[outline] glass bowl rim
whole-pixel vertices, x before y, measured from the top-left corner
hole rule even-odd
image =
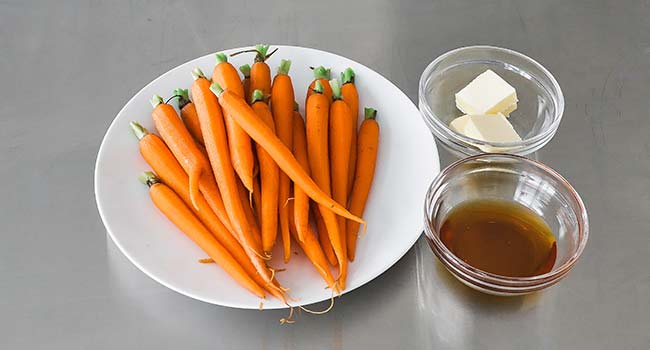
[[[589,236],[589,224],[587,210],[580,196],[570,183],[556,171],[543,163],[518,155],[502,153],[485,153],[472,156],[456,161],[441,171],[431,184],[425,197],[424,213],[425,217],[425,233],[448,262],[470,276],[483,281],[507,286],[518,285],[522,287],[533,287],[537,284],[546,282],[550,280],[563,278],[575,264],[585,249]],[[529,164],[560,182],[580,209],[575,215],[578,221],[578,233],[579,241],[574,253],[559,267],[544,274],[527,277],[512,277],[491,273],[472,266],[460,259],[444,245],[438,235],[434,234],[435,229],[428,214],[431,207],[436,201],[432,194],[439,189],[445,182],[446,177],[460,166],[466,163],[477,160],[485,160],[485,158],[504,158]]]
[[[543,66],[540,63],[526,55],[510,49],[486,45],[475,45],[456,48],[446,52],[436,58],[426,67],[421,76],[419,82],[419,89],[418,93],[420,110],[425,120],[433,125],[433,131],[437,132],[441,138],[449,138],[462,141],[464,148],[469,144],[481,146],[490,146],[496,148],[512,148],[521,153],[525,153],[529,150],[533,151],[537,148],[538,144],[549,140],[554,135],[558,128],[563,116],[565,105],[564,96],[561,87],[553,75]],[[518,57],[530,63],[542,72],[549,80],[552,86],[557,92],[556,100],[557,104],[552,123],[547,129],[543,130],[532,137],[513,142],[489,142],[468,137],[451,129],[448,125],[444,124],[431,109],[428,103],[426,103],[425,90],[426,82],[432,77],[432,72],[440,62],[452,55],[456,54],[460,52],[475,49],[493,50]],[[500,62],[508,66],[513,66],[504,61],[488,60],[477,60],[471,62]],[[456,63],[453,67],[460,65]]]

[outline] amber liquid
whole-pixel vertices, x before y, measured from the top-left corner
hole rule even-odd
[[[529,209],[517,203],[503,200],[477,200],[463,203],[452,209],[444,221],[440,231],[440,237],[445,246],[458,257],[470,265],[487,272],[510,277],[528,277],[546,273],[551,270],[555,262],[557,253],[556,242],[551,230],[541,217]]]

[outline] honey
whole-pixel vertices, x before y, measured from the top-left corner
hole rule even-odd
[[[452,209],[445,219],[440,230],[440,237],[444,245],[455,255],[470,265],[481,270],[495,274],[511,277],[528,277],[546,273],[551,270],[555,262],[557,253],[556,242],[551,230],[544,220],[533,211],[520,204],[511,201],[486,199],[487,200],[476,200],[462,203]]]

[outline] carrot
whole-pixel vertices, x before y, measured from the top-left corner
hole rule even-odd
[[[241,66],[240,65],[239,69],[242,74],[243,74],[244,78],[242,81],[242,84],[244,92],[244,96],[246,100],[250,100],[251,95],[250,82],[250,76],[251,68],[249,64],[245,64]]]
[[[270,67],[265,62],[276,50],[268,54],[267,53],[270,47],[269,45],[256,45],[255,53],[257,53],[251,71],[251,91],[261,90],[265,98],[271,94],[271,74]]]
[[[307,103],[307,100],[313,93],[315,86],[316,81],[320,81],[323,87],[323,93],[327,98],[328,102],[332,100],[332,91],[329,85],[329,81],[331,77],[331,68],[324,68],[322,65],[313,69],[314,80],[309,85],[306,98],[305,107]]]
[[[279,181],[279,169],[276,163],[264,149],[258,144],[256,144],[256,149],[259,161],[261,186],[261,231],[263,251],[269,254],[272,250],[277,236],[278,222],[278,203]],[[275,128],[273,118],[270,110],[267,104],[263,101],[264,96],[262,90],[255,90],[252,94],[251,106],[259,118],[275,133]],[[290,247],[284,245],[285,253],[285,259]],[[285,242],[288,240],[282,238]]]
[[[320,213],[317,207],[313,207],[313,212],[315,219],[316,225],[318,232],[318,237],[321,246],[325,254],[330,265],[334,266],[338,265],[336,257],[330,240],[327,231],[327,229]]]
[[[182,89],[178,88],[174,90],[174,95],[178,97],[178,107],[181,113],[181,118],[184,124],[192,136],[200,145],[204,144],[202,135],[195,107],[189,98],[189,94],[187,89]]]
[[[255,295],[261,298],[265,298],[265,291],[248,275],[244,269],[235,259],[219,242],[194,214],[183,202],[181,198],[171,189],[164,184],[151,172],[146,172],[138,178],[148,186],[151,199],[161,212],[193,241],[203,250],[236,281]]]
[[[329,119],[329,102],[323,93],[323,86],[319,80],[315,84],[314,93],[307,99],[306,114],[306,128],[308,157],[312,176],[315,182],[319,187],[328,197],[331,193],[330,158],[328,149]],[[337,278],[341,290],[345,290],[345,280],[347,273],[347,258],[345,246],[343,242],[339,223],[335,214],[326,207],[319,205],[319,210],[326,227],[326,231],[337,259],[339,270],[339,277]]]
[[[293,118],[294,92],[291,79],[288,74],[291,65],[291,61],[282,59],[278,72],[273,81],[271,92],[271,104],[272,112],[275,124],[275,131],[277,136],[288,150],[292,150],[293,136]],[[280,184],[278,197],[279,203],[279,215],[281,235],[283,239],[284,255],[286,261],[290,260],[290,245],[289,216],[288,209],[286,205],[289,198],[290,186],[290,180],[285,171],[284,173],[280,173]]]
[[[153,109],[151,114],[157,129],[173,153],[176,158],[183,166],[189,176],[190,184],[190,195],[194,207],[197,208],[196,199],[199,193],[199,180],[209,169],[209,165],[201,153],[192,137],[185,127],[172,106],[163,102],[162,98],[155,94],[151,101]]]
[[[195,80],[192,86],[192,94],[199,118],[207,149],[217,183],[222,195],[236,238],[245,249],[257,270],[270,288],[272,281],[272,277],[269,270],[264,263],[261,257],[262,246],[256,240],[241,202],[236,178],[227,145],[227,137],[221,109],[217,100],[209,89],[210,83],[198,68],[192,71]],[[284,294],[279,290],[273,289],[273,295],[285,301]]]
[[[365,118],[360,127],[358,141],[356,169],[354,184],[350,197],[349,207],[351,212],[360,216],[363,214],[372,183],[374,175],[378,146],[379,136],[379,126],[376,120],[376,115],[377,111],[371,108],[365,108]],[[347,228],[348,256],[352,262],[355,257],[356,244],[359,225],[354,222],[348,221]]]
[[[338,292],[337,286],[335,281],[328,266],[328,262],[322,250],[314,232],[308,226],[306,232],[303,233],[303,238],[299,240],[295,222],[292,221],[290,225],[290,231],[295,240],[297,241],[303,251],[314,267],[332,290]],[[288,203],[290,216],[294,214],[294,203]]]
[[[293,136],[293,153],[296,159],[308,175],[310,173],[308,156],[307,155],[307,146],[305,124],[302,117],[298,111],[298,106],[296,102],[294,109]],[[293,218],[297,231],[298,241],[303,243],[309,227],[309,198],[303,190],[299,186],[294,186],[294,213]]]
[[[218,95],[219,102],[223,109],[229,111],[238,124],[249,134],[252,139],[263,147],[276,162],[281,170],[285,172],[294,183],[305,191],[309,197],[335,214],[342,216],[347,219],[357,222],[365,226],[365,221],[357,216],[351,214],[342,206],[327,195],[318,186],[307,174],[302,168],[289,149],[272,131],[268,126],[260,120],[248,104],[240,97],[228,91],[224,91],[217,83],[213,83],[210,88],[217,97]],[[201,115],[197,105],[197,109],[200,118]]]
[[[342,99],[341,94],[341,89],[337,79],[331,79],[330,84],[333,91],[333,96],[334,100],[330,107],[329,132],[330,175],[331,179],[332,195],[333,199],[346,207],[348,198],[348,181],[349,161],[353,130],[352,113],[349,107]],[[340,235],[343,249],[347,253],[345,218],[338,217]]]
[[[254,161],[251,141],[249,136],[234,122],[227,112],[224,116],[228,139],[228,145],[233,166],[235,171],[249,192],[253,192],[253,175]],[[217,82],[240,97],[244,97],[244,89],[237,71],[227,60],[226,55],[220,53],[216,55],[217,63],[214,68],[212,76],[212,81]]]
[[[357,151],[357,138],[359,99],[358,92],[355,83],[355,73],[351,68],[347,68],[341,75],[342,86],[341,87],[341,95],[344,101],[350,108],[353,125],[352,139],[349,163],[348,178],[348,194],[351,192],[353,183],[356,163]]]
[[[258,221],[259,222],[261,223],[262,221],[261,207],[262,203],[261,198],[261,189],[260,178],[256,176],[253,180],[254,181],[253,202],[255,210],[255,214]]]
[[[187,175],[184,171],[162,139],[153,134],[136,122],[131,122],[130,126],[139,141],[140,153],[153,170],[162,180],[166,184],[179,195],[189,207],[191,202],[189,195],[189,180]],[[255,281],[259,286],[264,286],[265,282],[261,278],[244,250],[231,233],[211,209],[204,196],[200,195],[198,199],[198,209],[193,209],[194,213],[228,251]]]

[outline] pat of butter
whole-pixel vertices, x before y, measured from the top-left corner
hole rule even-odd
[[[450,128],[455,131],[462,134],[465,134],[465,129],[469,121],[470,116],[468,115],[463,115],[463,116],[455,118],[450,124]]]
[[[514,129],[512,125],[504,115],[500,113],[493,115],[469,115],[463,133],[467,136],[476,139],[488,142],[514,142],[521,141],[521,138]],[[486,152],[504,151],[509,148],[500,148],[484,145],[477,146],[482,150]]]
[[[515,89],[493,71],[488,69],[473,80],[459,92],[455,96],[457,108],[466,114],[475,115],[480,115],[501,113],[508,114],[517,108],[517,97]]]

